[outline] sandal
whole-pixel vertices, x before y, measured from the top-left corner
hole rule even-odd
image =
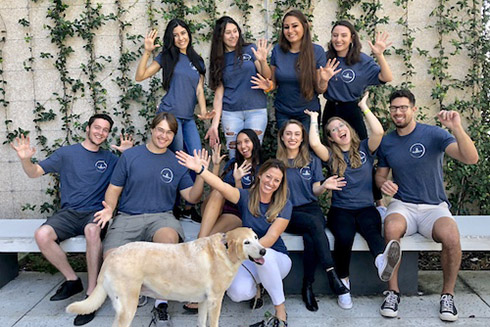
[[[194,302],[190,302],[183,305],[183,309],[185,309],[187,313],[197,314],[198,312],[198,307],[192,307],[189,305],[195,305],[199,303]]]
[[[263,297],[265,293],[265,289],[263,288],[262,284],[259,284],[257,288],[257,292],[255,297],[254,298],[250,300],[249,305],[251,310],[259,309],[263,307],[264,303]]]

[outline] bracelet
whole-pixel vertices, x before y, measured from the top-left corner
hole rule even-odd
[[[372,112],[371,111],[369,108],[365,110],[362,110],[362,112],[365,116],[368,112]]]
[[[274,84],[272,80],[268,80],[269,82],[269,88],[263,91],[266,93],[267,93],[273,90],[274,88]]]
[[[195,174],[200,175],[204,172],[205,168],[203,164],[200,171]]]

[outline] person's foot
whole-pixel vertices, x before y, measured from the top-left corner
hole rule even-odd
[[[265,293],[265,289],[263,288],[262,284],[259,284],[257,288],[257,292],[255,297],[254,298],[250,300],[249,305],[252,310],[258,309],[263,307],[264,304],[263,297]]]
[[[152,322],[150,323],[153,323],[155,327],[171,327],[172,325],[170,318],[170,317],[167,311],[168,307],[168,303],[161,303],[156,307],[154,307],[152,311],[153,315]]]
[[[338,296],[338,301],[337,299],[338,304],[342,309],[346,309],[347,310],[352,308],[353,306],[353,304],[350,292],[343,294]],[[342,283],[349,289],[350,289],[350,281],[347,279],[341,279]]]
[[[395,240],[390,240],[386,246],[384,252],[376,257],[375,264],[377,268],[379,278],[384,282],[386,282],[390,280],[392,276],[394,270],[400,261],[401,257],[401,250],[400,243]]]
[[[148,299],[147,296],[141,295],[140,295],[138,299],[138,305],[136,306],[141,307],[142,307],[146,305],[148,303]]]
[[[51,295],[50,301],[58,301],[66,299],[70,297],[83,291],[83,285],[80,278],[76,279],[78,280],[73,281],[69,281],[67,280],[60,285],[56,292],[52,297]]]
[[[400,301],[400,293],[397,292],[392,290],[388,290],[383,292],[383,295],[385,295],[385,299],[382,304],[380,310],[380,314],[385,317],[389,317],[392,318],[397,317],[398,313],[398,308]]]
[[[197,314],[198,312],[198,303],[194,302],[190,302],[183,305],[183,309],[184,309],[188,312],[193,314]]]
[[[201,223],[202,219],[201,215],[197,212],[196,208],[194,206],[190,208],[182,210],[180,214],[180,219],[197,223]]]
[[[282,320],[275,316],[270,314],[269,312],[266,312],[266,318],[263,320],[254,324],[253,324],[248,327],[287,327],[288,325],[287,321]]]
[[[456,307],[454,303],[454,299],[453,295],[446,293],[447,294],[442,294],[440,300],[440,309],[439,316],[442,321],[448,321],[450,322],[458,320],[458,313]]]
[[[74,321],[74,325],[77,326],[81,326],[86,324],[93,320],[95,316],[96,312],[95,310],[94,312],[87,314],[79,314],[75,317]],[[88,298],[88,295],[86,295],[85,299]]]
[[[304,280],[303,282],[302,291],[302,298],[307,310],[312,311],[314,312],[318,310],[318,304],[316,300],[315,295],[313,292],[312,287],[312,283],[308,281]]]
[[[335,295],[340,295],[345,294],[350,292],[350,291],[341,281],[333,268],[329,270],[327,270],[327,278],[328,276],[329,285],[332,291]]]

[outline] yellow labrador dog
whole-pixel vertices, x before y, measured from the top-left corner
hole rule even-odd
[[[230,285],[241,263],[248,259],[263,265],[266,250],[259,242],[256,234],[249,228],[240,227],[224,234],[217,234],[190,242],[178,244],[167,244],[144,242],[136,242],[125,245],[112,252],[104,262],[97,280],[97,286],[89,297],[83,301],[73,303],[66,308],[68,313],[87,314],[98,309],[109,295],[117,315],[112,326],[129,327],[137,310],[138,298],[140,294],[156,298],[180,301],[198,302],[199,315],[198,320],[199,326],[205,327],[208,314],[211,327],[218,327],[222,299],[225,292]]]

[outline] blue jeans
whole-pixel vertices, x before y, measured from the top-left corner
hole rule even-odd
[[[303,113],[303,114],[298,116],[288,115],[281,113],[276,110],[275,113],[276,120],[276,124],[278,131],[279,131],[283,124],[287,122],[287,121],[291,119],[295,119],[301,122],[305,128],[307,133],[309,133],[310,123],[310,117],[307,115]]]
[[[199,133],[194,119],[186,119],[176,118],[178,125],[178,130],[176,134],[172,143],[169,148],[174,152],[181,150],[184,150],[184,146],[185,144],[185,149],[191,156],[194,150],[198,150],[202,149],[201,141]]]
[[[223,109],[221,120],[223,132],[225,136],[227,149],[229,150],[229,157],[231,158],[235,157],[236,142],[237,134],[243,129],[248,128],[253,130],[256,132],[261,143],[264,136],[268,118],[267,115],[267,109],[258,109],[239,111],[224,111]]]

